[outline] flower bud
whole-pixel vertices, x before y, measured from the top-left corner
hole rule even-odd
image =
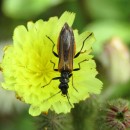
[[[113,37],[112,39],[105,44],[103,54],[102,52],[101,60],[104,66],[106,67],[108,75],[109,75],[109,79],[110,79],[112,83],[120,83],[127,82],[130,78],[130,53],[127,47],[122,41],[119,37]]]
[[[126,100],[120,99],[116,99],[118,100],[113,100],[108,103],[105,107],[106,108],[104,108],[100,111],[100,115],[101,129],[106,130],[111,130],[109,129],[116,130],[125,130],[130,127],[130,115],[129,102]]]

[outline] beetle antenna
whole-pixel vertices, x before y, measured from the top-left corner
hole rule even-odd
[[[69,98],[68,94],[66,94],[67,99],[71,107],[73,107],[73,106],[70,101]]]
[[[44,102],[52,98],[61,92],[60,90],[59,92],[58,92],[50,97],[44,100],[43,102]]]

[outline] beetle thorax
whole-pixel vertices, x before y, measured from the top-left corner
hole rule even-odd
[[[62,74],[61,75],[60,82],[64,84],[67,83],[68,85],[69,79],[69,72],[64,71],[60,73]]]
[[[69,84],[68,86],[69,78],[69,72],[64,71],[60,73],[62,74],[61,75],[59,88],[62,92],[63,95],[66,95],[68,92]]]

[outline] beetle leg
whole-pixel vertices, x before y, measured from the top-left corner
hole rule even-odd
[[[80,64],[83,62],[87,61],[87,59],[84,60],[78,63],[79,67],[80,68],[76,68],[72,70],[74,71],[77,71],[81,69]]]
[[[57,53],[55,52],[54,51],[55,44],[49,36],[46,36],[51,42],[53,45],[52,50],[53,54],[57,57],[59,57]]]
[[[53,80],[57,80],[61,78],[62,77],[55,77],[53,78],[49,81],[50,82],[45,85],[41,87],[43,87],[48,86],[52,81]]]
[[[50,61],[53,65],[53,69],[54,71],[58,71],[58,69],[55,69],[55,63],[54,62],[50,60]]]
[[[91,32],[90,35],[86,38],[85,39],[83,42],[82,46],[80,50],[74,57],[75,58],[77,58],[81,53],[84,46],[85,42],[92,34]]]

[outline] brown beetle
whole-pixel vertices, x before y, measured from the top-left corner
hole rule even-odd
[[[52,80],[57,80],[58,78],[60,82],[59,87],[60,91],[51,97],[49,98],[51,98],[57,94],[61,92],[62,92],[63,95],[67,96],[67,98],[70,104],[71,104],[68,97],[68,92],[69,84],[68,86],[69,80],[69,79],[72,75],[72,85],[76,91],[77,91],[73,84],[73,76],[72,71],[76,71],[80,70],[80,64],[82,62],[86,61],[86,59],[78,63],[79,67],[79,68],[73,69],[73,59],[79,56],[82,51],[82,50],[84,46],[84,44],[87,38],[88,39],[92,34],[91,32],[90,34],[83,42],[82,46],[80,50],[77,54],[75,54],[76,50],[76,46],[73,32],[72,27],[71,29],[67,23],[65,23],[61,30],[61,33],[60,31],[57,47],[58,54],[54,52],[54,48],[55,46],[54,42],[50,39],[51,38],[47,36],[47,37],[53,44],[52,51],[55,56],[59,58],[58,69],[55,69],[55,64],[55,63],[51,61],[51,63],[53,63],[54,64],[53,68],[55,71],[59,71],[61,74],[61,76],[59,77],[55,77],[52,79],[51,79],[49,83],[44,86],[42,87],[44,87],[50,84]]]

